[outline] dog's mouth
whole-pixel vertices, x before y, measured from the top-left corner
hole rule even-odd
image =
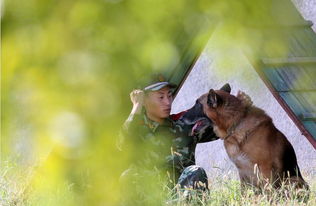
[[[195,124],[195,125],[199,122],[200,122],[204,120],[209,120],[205,117],[198,117],[192,120],[191,119],[183,118],[184,123],[188,125],[191,125]]]
[[[210,121],[205,118],[202,118],[197,121],[196,122],[192,128],[190,135],[193,136],[198,134],[205,130],[205,128],[210,127],[211,123],[210,125]]]

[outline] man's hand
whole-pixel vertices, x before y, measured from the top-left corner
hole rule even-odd
[[[131,114],[140,114],[144,103],[144,95],[145,97],[144,91],[140,90],[134,90],[130,93],[130,97],[133,104],[133,108]]]
[[[242,103],[243,104],[247,107],[252,106],[253,103],[250,97],[250,96],[245,93],[241,91],[238,91],[237,96],[237,97]]]

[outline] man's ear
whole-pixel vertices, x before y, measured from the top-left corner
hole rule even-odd
[[[217,94],[216,93],[213,89],[210,89],[207,100],[207,104],[211,107],[216,108],[220,105],[222,101],[221,97]]]
[[[227,83],[221,87],[220,90],[224,91],[230,94],[231,90],[231,88],[229,84]]]

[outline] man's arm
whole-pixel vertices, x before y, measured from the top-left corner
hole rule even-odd
[[[143,108],[144,96],[144,92],[141,90],[133,90],[130,94],[130,98],[133,104],[133,107],[129,116],[125,122],[119,134],[119,138],[117,142],[117,146],[120,151],[124,150],[129,145],[130,141],[133,141],[130,139],[126,139],[137,134],[137,130],[138,130],[142,122],[142,115],[141,115]]]

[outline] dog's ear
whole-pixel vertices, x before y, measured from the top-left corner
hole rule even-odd
[[[221,87],[220,90],[224,91],[230,94],[231,90],[231,88],[229,84],[227,83]]]
[[[210,89],[207,100],[207,104],[211,107],[216,108],[222,103],[222,101],[221,97],[217,94],[216,93],[213,89]]]

